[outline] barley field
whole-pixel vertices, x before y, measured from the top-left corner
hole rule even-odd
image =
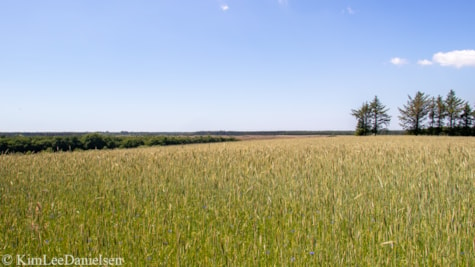
[[[126,266],[475,266],[475,138],[395,136],[373,137],[327,137],[257,140],[228,143],[142,148],[123,150],[41,153],[29,155],[0,155],[0,255],[28,255],[32,257],[72,255],[79,257],[122,257]]]

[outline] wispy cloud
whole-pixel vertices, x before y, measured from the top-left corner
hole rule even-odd
[[[353,15],[357,13],[357,11],[350,6],[348,6],[344,9],[342,9],[341,13],[344,14],[346,14]]]
[[[349,6],[346,8],[347,13],[351,15],[355,14],[356,12],[354,9]]]
[[[407,64],[408,64],[408,63],[407,59],[396,57],[395,57],[390,60],[390,63],[397,66],[401,66]]]
[[[229,10],[229,6],[226,4],[222,4],[220,7],[222,11],[226,11]]]
[[[278,0],[279,5],[286,7],[288,4],[288,0]]]
[[[429,60],[425,59],[423,60],[418,60],[417,64],[421,65],[422,66],[426,66],[433,65],[433,62]]]
[[[433,61],[443,66],[449,66],[458,68],[467,67],[475,67],[475,50],[456,50],[448,52],[439,52],[433,55]]]

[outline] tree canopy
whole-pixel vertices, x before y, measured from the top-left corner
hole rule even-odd
[[[462,135],[466,136],[470,135],[475,136],[475,111],[470,104],[457,96],[454,90],[451,89],[445,98],[441,96],[433,97],[418,90],[414,96],[409,95],[407,103],[398,109],[400,115],[398,116],[400,124],[407,134],[446,135]],[[387,113],[389,109],[384,106],[377,96],[369,103],[365,101],[360,108],[351,110],[351,115],[357,118],[356,135],[378,134],[383,129],[388,126],[391,118]]]
[[[401,115],[399,117],[400,121],[400,125],[406,130],[416,135],[420,133],[423,126],[424,121],[429,113],[429,103],[428,98],[429,96],[419,91],[418,91],[414,98],[408,96],[409,100],[408,100],[406,105],[403,105],[403,108],[398,108]]]
[[[359,109],[353,109],[351,113],[357,120],[357,124],[355,134],[358,135],[378,134],[389,125],[391,117],[387,113],[389,109],[384,106],[376,95],[373,100],[369,103],[365,101]]]
[[[205,143],[231,141],[235,141],[235,137],[209,136],[120,136],[104,135],[95,133],[78,136],[5,136],[0,137],[0,154],[11,153],[34,153],[44,151],[67,151],[97,149],[132,148],[143,146],[159,146],[199,143]]]

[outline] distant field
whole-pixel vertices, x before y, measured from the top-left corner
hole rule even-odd
[[[28,155],[0,155],[0,255],[28,255],[32,257],[60,257],[66,254],[81,257],[123,257],[126,266],[269,266],[273,265],[318,266],[381,266],[475,266],[475,138],[398,136],[366,137],[297,138],[241,141],[241,142],[116,150],[48,153]]]
[[[336,136],[326,135],[254,135],[250,134],[252,135],[246,135],[236,136],[235,138],[238,140],[258,140],[277,139],[293,139],[312,138],[334,137]]]

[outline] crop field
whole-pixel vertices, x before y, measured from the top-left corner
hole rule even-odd
[[[408,136],[358,137],[347,136],[259,140],[225,143],[94,151],[0,155],[0,255],[13,255],[14,264],[17,256],[50,258],[71,255],[77,257],[122,257],[124,266],[379,266],[475,266],[475,139],[458,137],[422,137]]]

